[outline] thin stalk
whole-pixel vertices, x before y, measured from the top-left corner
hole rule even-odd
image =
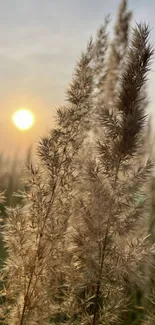
[[[110,201],[109,207],[110,205],[109,213],[109,217],[107,223],[106,231],[105,236],[103,242],[102,254],[101,261],[100,269],[99,278],[97,285],[96,292],[96,297],[95,302],[94,313],[92,323],[92,325],[97,325],[96,320],[97,322],[97,320],[98,302],[100,290],[101,284],[102,275],[103,267],[105,256],[105,251],[107,243],[108,236],[111,225],[110,220],[111,222],[111,213],[114,200],[113,199],[114,195],[113,195]],[[117,178],[121,161],[121,159],[120,157],[119,162],[116,171],[116,172],[114,180],[114,189],[116,186]]]

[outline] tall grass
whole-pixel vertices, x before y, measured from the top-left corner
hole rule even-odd
[[[148,188],[151,183],[154,164],[150,155],[146,160],[144,142],[148,141],[146,129],[148,121],[146,117],[147,109],[145,86],[153,52],[149,40],[149,27],[145,24],[139,24],[134,28],[130,39],[128,39],[131,14],[127,12],[127,0],[122,0],[112,43],[108,40],[107,23],[99,30],[96,41],[89,42],[86,50],[81,56],[76,66],[72,81],[67,90],[67,105],[58,109],[55,128],[40,140],[37,153],[38,165],[28,164],[28,172],[25,183],[26,187],[22,192],[23,199],[21,204],[7,208],[7,218],[3,228],[4,240],[8,255],[0,276],[4,286],[1,294],[5,302],[1,309],[1,314],[7,325],[42,325],[64,323],[68,325],[107,325],[132,322],[137,307],[144,311],[136,317],[137,324],[152,324],[154,310],[148,301],[155,298],[151,295],[155,290],[153,281],[153,291],[150,285],[154,263],[155,248],[152,244],[148,222],[151,205]],[[12,181],[8,180],[8,186],[12,192],[13,185],[17,188],[16,180]],[[11,164],[14,174],[16,164]]]

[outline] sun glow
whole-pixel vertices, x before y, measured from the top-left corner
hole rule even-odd
[[[30,129],[34,124],[34,114],[30,111],[26,109],[19,109],[21,110],[17,110],[14,114],[13,113],[12,120],[15,126],[19,129],[24,131]]]

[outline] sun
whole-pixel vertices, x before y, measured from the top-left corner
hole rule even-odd
[[[34,124],[34,115],[30,110],[26,109],[21,109],[17,110],[14,114],[13,113],[12,120],[15,126],[19,129],[23,131],[30,129]]]

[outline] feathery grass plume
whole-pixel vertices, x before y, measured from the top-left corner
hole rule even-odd
[[[148,280],[147,287],[146,287],[144,292],[143,293],[142,298],[143,306],[144,304],[147,309],[147,312],[144,319],[142,323],[142,325],[153,325],[155,322],[155,268],[153,263],[151,270],[151,273],[149,278]],[[152,244],[155,245],[155,177],[153,174],[151,185],[151,191],[150,195],[151,199],[151,211],[149,220],[148,231],[149,232]],[[154,256],[154,262],[155,260],[155,254]],[[148,145],[150,144],[148,140]]]
[[[38,155],[40,156],[39,167],[29,166],[30,176],[28,181],[29,191],[23,193],[25,203],[23,207],[18,206],[13,209],[8,209],[8,216],[4,231],[4,239],[7,249],[9,257],[8,257],[3,270],[3,274],[5,286],[2,295],[5,294],[6,298],[6,302],[4,305],[4,320],[9,325],[23,325],[48,324],[50,316],[55,312],[56,306],[56,302],[57,286],[59,282],[59,275],[63,269],[62,260],[63,239],[67,224],[67,220],[71,212],[70,199],[69,193],[72,188],[74,173],[74,158],[77,154],[86,134],[92,107],[91,96],[93,85],[91,62],[92,58],[92,42],[90,42],[86,53],[83,53],[77,65],[74,77],[67,94],[69,104],[67,108],[57,110],[57,127],[46,137],[41,140],[38,149]]]
[[[105,19],[104,23],[97,32],[96,41],[95,40],[94,50],[95,54],[94,59],[94,68],[96,80],[96,97],[100,96],[99,95],[103,98],[105,88],[104,90],[104,87],[105,81],[107,74],[107,70],[106,61],[108,53],[109,43],[109,37],[107,29],[110,20],[108,15]]]
[[[97,105],[101,105],[110,104],[112,110],[112,104],[114,101],[116,93],[118,86],[118,81],[122,71],[123,65],[123,61],[125,57],[129,36],[129,30],[132,13],[127,10],[127,0],[122,0],[120,4],[118,12],[117,19],[114,30],[114,38],[111,42],[107,29],[110,21],[109,16],[107,16],[103,25],[97,32],[96,40],[94,50],[95,54],[94,61],[94,66],[95,82],[96,86],[94,92],[94,100]],[[94,126],[94,133],[97,134],[98,130],[96,126]]]
[[[105,92],[105,83],[107,75],[107,60],[109,45],[109,37],[107,29],[110,21],[109,17],[108,15],[105,19],[104,23],[97,32],[96,40],[94,46],[94,58],[93,62],[94,72],[94,109],[96,109],[96,105],[98,104],[103,105],[103,102],[105,102],[104,94]],[[97,134],[98,130],[98,128],[95,124],[93,120],[92,122],[92,129],[93,133]]]
[[[132,42],[128,51],[123,73],[121,78],[119,91],[116,106],[120,116],[115,116],[114,112],[110,113],[109,109],[100,106],[96,114],[96,123],[99,123],[102,133],[96,144],[96,148],[92,148],[94,152],[94,159],[87,157],[80,176],[74,186],[75,193],[73,199],[73,211],[69,222],[68,239],[71,262],[68,272],[68,284],[69,290],[68,313],[69,319],[68,324],[88,324],[93,325],[117,323],[121,320],[122,315],[127,309],[129,301],[129,285],[143,285],[148,280],[143,269],[144,264],[148,266],[152,263],[152,253],[154,249],[151,245],[146,226],[151,203],[147,195],[146,185],[151,179],[152,162],[148,160],[145,164],[142,160],[138,166],[138,154],[142,143],[141,138],[145,121],[145,116],[141,104],[141,90],[145,82],[152,55],[152,50],[148,42],[149,30],[145,24],[136,26],[133,32]],[[136,202],[135,197],[136,193],[141,193],[145,199],[140,202]]]
[[[119,8],[117,20],[114,31],[114,38],[112,42],[110,47],[110,51],[107,64],[107,73],[105,83],[106,81],[105,90],[105,98],[106,102],[112,104],[113,100],[114,100],[117,89],[118,83],[118,79],[122,69],[127,47],[128,46],[129,32],[130,23],[132,15],[132,13],[131,12],[127,10],[127,0],[122,0],[120,5]]]
[[[77,65],[73,79],[67,93],[68,104],[63,108],[57,110],[57,127],[50,132],[48,136],[41,139],[38,148],[38,166],[29,165],[29,177],[27,181],[27,190],[21,194],[23,198],[23,205],[7,209],[8,218],[3,229],[5,243],[8,253],[8,257],[1,273],[1,278],[4,286],[1,292],[4,302],[1,311],[0,318],[8,325],[45,325],[50,324],[89,325],[109,324],[119,322],[128,308],[130,288],[136,281],[137,285],[144,285],[147,279],[142,264],[150,265],[153,251],[149,238],[146,234],[146,216],[149,210],[149,200],[146,194],[146,184],[150,179],[152,165],[149,160],[144,164],[143,160],[139,163],[139,154],[142,143],[142,134],[145,122],[145,115],[142,103],[141,89],[145,85],[146,77],[152,52],[148,42],[149,31],[147,26],[139,25],[134,31],[131,45],[129,49],[115,103],[118,115],[110,111],[110,107],[99,104],[96,110],[94,98],[94,71],[93,62],[95,53],[92,42],[88,45],[87,53],[83,53]],[[92,144],[89,134],[92,127],[92,118],[101,131],[98,135],[98,140]],[[135,201],[135,197],[137,193],[143,194],[144,200],[140,202]]]

